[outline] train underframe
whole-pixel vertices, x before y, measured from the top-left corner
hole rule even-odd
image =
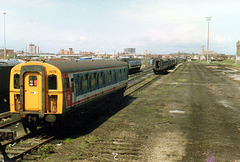
[[[124,88],[117,90],[119,91],[114,92],[90,102],[88,102],[83,105],[79,106],[75,106],[71,108],[71,110],[63,114],[44,114],[44,116],[42,117],[36,112],[33,113],[29,112],[28,113],[26,112],[23,114],[12,114],[12,118],[19,119],[21,119],[22,124],[26,133],[30,132],[34,132],[36,131],[38,127],[46,127],[51,126],[55,127],[56,130],[60,129],[61,125],[69,123],[72,123],[70,122],[65,122],[68,120],[72,120],[71,115],[75,115],[78,113],[74,113],[78,111],[82,114],[86,111],[89,111],[89,107],[88,106],[89,104],[93,104],[105,98],[108,103],[111,104],[118,104],[120,103],[122,98],[124,97],[125,87]],[[80,118],[78,117],[77,117],[78,119]]]

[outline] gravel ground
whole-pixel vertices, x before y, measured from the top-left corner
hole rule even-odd
[[[212,65],[204,65],[196,63],[185,63],[173,72],[163,76],[148,87],[126,100],[120,105],[114,113],[103,115],[93,121],[88,130],[84,131],[69,138],[60,146],[56,146],[55,153],[41,160],[48,161],[209,161],[240,161],[240,154],[239,150],[240,142],[240,115],[239,110],[240,97],[239,74],[238,70],[226,68],[222,66]]]

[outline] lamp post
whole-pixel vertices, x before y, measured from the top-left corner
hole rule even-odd
[[[3,12],[4,18],[4,59],[6,59],[6,41],[5,28],[5,18],[6,12]]]
[[[207,43],[207,53],[208,51],[207,56],[207,64],[208,62],[209,47],[209,31],[210,25],[210,21],[212,17],[213,16],[210,16],[205,18],[207,18],[206,22],[207,20],[208,22],[208,30]]]

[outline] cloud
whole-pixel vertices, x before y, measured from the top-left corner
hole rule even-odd
[[[43,7],[49,7],[51,8],[64,5],[63,1],[46,0],[6,0],[8,1],[4,0],[0,0],[1,6],[9,6],[13,5],[18,7],[22,6],[23,7],[32,7],[36,8]]]
[[[78,35],[76,35],[68,34],[70,35],[66,36],[66,41],[73,43],[84,43],[86,41],[86,37]]]
[[[32,42],[40,44],[43,51],[52,50],[59,51],[60,48],[67,48],[72,47],[78,49],[84,49],[92,51],[96,49],[109,51],[113,51],[113,49],[122,50],[126,47],[135,47],[140,50],[145,50],[156,51],[156,53],[165,53],[183,49],[187,51],[196,50],[192,52],[200,52],[200,46],[206,44],[207,34],[207,27],[206,16],[212,16],[210,42],[215,51],[223,50],[222,46],[235,52],[232,46],[238,38],[239,33],[239,10],[240,0],[204,0],[200,1],[194,0],[164,0],[142,0],[120,1],[116,2],[112,1],[93,1],[89,2],[85,0],[78,1],[74,0],[67,1],[63,0],[36,0],[32,1],[28,0],[0,0],[1,8],[7,11],[6,19],[7,21],[7,45],[21,48]],[[3,30],[0,24],[0,35]],[[0,13],[0,22],[2,21],[2,17]]]

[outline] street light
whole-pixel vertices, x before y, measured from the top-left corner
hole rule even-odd
[[[210,16],[205,18],[207,18],[206,22],[207,20],[208,22],[208,30],[207,43],[207,53],[208,51],[207,56],[207,62],[208,64],[208,60],[209,46],[209,31],[210,25],[210,21],[212,17],[213,16]]]
[[[6,42],[5,29],[5,18],[6,12],[3,12],[4,18],[4,59],[6,59]]]

